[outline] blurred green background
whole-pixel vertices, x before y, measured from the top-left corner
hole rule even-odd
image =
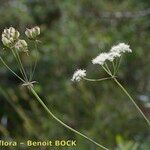
[[[41,34],[39,39],[43,42],[39,46],[38,56],[39,60],[34,79],[39,82],[35,87],[40,96],[55,115],[69,125],[85,134],[107,147],[114,150],[150,150],[150,131],[148,126],[145,121],[128,98],[117,86],[113,81],[108,81],[97,83],[91,83],[83,81],[79,83],[72,83],[70,80],[74,71],[78,68],[85,68],[89,78],[98,78],[108,76],[98,66],[92,65],[91,60],[101,52],[109,50],[111,46],[120,42],[130,43],[133,53],[126,55],[123,60],[118,75],[119,81],[127,88],[147,117],[150,117],[150,55],[149,51],[150,45],[150,1],[146,0],[0,0],[0,33],[4,28],[12,26],[16,28],[23,34],[26,29],[37,25],[41,27]],[[22,87],[20,82],[0,63],[0,139],[12,139],[20,141],[24,141],[28,139],[38,140],[51,139],[77,139],[77,147],[71,148],[54,148],[52,149],[77,150],[94,150],[99,149],[95,145],[66,129],[51,118],[47,114],[28,90]],[[0,55],[6,59],[10,67],[17,72],[19,71],[10,51],[4,50],[1,42],[0,45]],[[28,61],[23,57],[24,66],[28,66]],[[37,149],[51,149],[49,148],[34,148]],[[17,149],[28,149],[24,147]],[[35,48],[31,47],[30,52]],[[21,38],[25,38],[24,34]]]

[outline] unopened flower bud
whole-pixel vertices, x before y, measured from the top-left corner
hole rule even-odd
[[[15,43],[15,48],[19,51],[27,52],[28,50],[28,46],[25,40],[18,40],[16,44]]]
[[[35,39],[39,34],[40,36],[40,29],[37,25],[36,27],[30,29],[26,29],[25,33],[27,37],[31,39]]]

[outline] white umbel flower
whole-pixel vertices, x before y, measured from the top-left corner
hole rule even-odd
[[[117,45],[112,47],[110,51],[106,53],[102,53],[97,56],[97,57],[92,60],[92,63],[95,64],[103,65],[107,60],[112,62],[116,57],[120,57],[122,53],[128,52],[132,52],[132,49],[131,51],[130,46],[124,43],[121,43]]]
[[[119,43],[119,44],[112,47],[110,51],[111,52],[115,52],[119,54],[122,53],[128,52],[132,52],[132,49],[131,51],[130,46],[124,43]]]
[[[112,62],[116,57],[120,57],[122,55],[120,53],[113,51],[115,52],[109,52],[108,55],[108,60]]]
[[[86,76],[86,70],[78,69],[79,70],[75,71],[71,80],[74,81],[79,81],[84,77]]]
[[[107,60],[109,56],[108,53],[102,53],[100,54],[95,58],[92,60],[92,63],[95,64],[103,65],[106,60]]]

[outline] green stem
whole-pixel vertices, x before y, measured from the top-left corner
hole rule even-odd
[[[18,64],[19,69],[23,77],[26,81],[28,81],[26,77],[25,73],[22,68],[22,66],[18,58],[17,54],[16,54],[14,49],[11,49],[12,52]]]
[[[108,66],[107,63],[103,64],[107,67],[106,68],[111,75],[111,71]]]
[[[118,72],[121,62],[122,57],[120,57],[118,61],[117,63],[116,61],[116,69],[115,74]]]
[[[150,127],[150,121],[148,119],[139,107],[130,95],[127,91],[119,82],[116,78],[113,78],[114,80],[118,85],[124,92],[129,98],[138,110],[144,118]]]
[[[41,104],[48,114],[63,126],[77,134],[85,138],[93,143],[98,146],[105,150],[109,150],[109,149],[101,145],[90,138],[83,134],[72,128],[64,123],[55,116],[48,108],[38,95],[33,88],[33,87],[30,86],[29,88],[32,93],[36,98],[40,104]]]
[[[32,70],[32,66],[31,69],[31,73],[29,81],[31,81],[33,79],[34,73],[35,72],[38,60],[38,56],[37,53],[38,49],[37,44],[35,39],[34,43],[36,51],[36,58],[33,68],[33,72]]]
[[[24,80],[18,75],[6,64],[4,60],[0,57],[0,59],[6,68],[11,72],[19,79],[23,82],[25,82],[25,80]]]
[[[16,50],[16,54],[21,68],[25,76],[26,81],[28,81],[28,79],[24,68],[21,60],[19,55],[17,51]]]
[[[114,62],[114,61],[112,61],[113,67],[113,72],[114,70],[113,74],[114,76],[116,72],[116,68]]]
[[[102,81],[114,78],[113,75],[112,77],[108,77],[99,79],[92,79],[84,77],[83,79],[89,81],[93,82]]]
[[[16,60],[20,71],[24,79],[25,79],[24,73],[23,72],[21,68],[20,69],[20,65],[17,57],[13,49],[11,49],[12,52],[14,57]]]
[[[111,72],[110,72],[102,65],[101,65],[104,70],[105,70],[108,75],[112,76]]]

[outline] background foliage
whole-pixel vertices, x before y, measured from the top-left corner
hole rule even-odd
[[[150,12],[150,1],[144,0],[104,0],[33,0],[0,0],[0,33],[6,27],[13,26],[23,33],[27,27],[32,27],[35,25],[39,25],[42,31],[40,38],[42,42],[39,46],[39,61],[35,76],[35,80],[39,82],[35,87],[38,92],[50,109],[62,120],[72,127],[84,133],[104,145],[113,149],[122,150],[148,150],[150,146],[149,128],[144,120],[129,100],[116,85],[113,81],[107,81],[99,83],[89,83],[84,81],[79,83],[72,83],[70,80],[73,73],[77,68],[86,68],[88,71],[88,76],[94,78],[105,77],[106,74],[96,66],[91,65],[91,59],[103,51],[109,50],[112,45],[121,42],[130,43],[133,53],[125,56],[122,62],[118,77],[121,83],[127,88],[146,115],[150,117],[150,105],[149,101],[150,93],[150,56],[149,54],[150,40],[149,36],[150,32],[150,20],[149,16]],[[92,150],[98,149],[93,144],[69,131],[50,118],[38,103],[36,102],[34,97],[29,93],[27,89],[22,87],[20,82],[11,75],[1,63],[0,66],[0,135],[1,139],[14,139],[19,140],[34,139],[77,139],[77,147],[67,149]],[[14,60],[8,51],[4,50],[1,43],[1,54],[13,69],[18,72],[16,65]],[[28,60],[22,56],[26,69],[28,66]]]

